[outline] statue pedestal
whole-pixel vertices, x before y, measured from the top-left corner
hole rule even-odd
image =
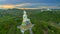
[[[22,34],[24,34],[25,31],[28,30],[30,31],[30,34],[33,34],[32,29],[32,28],[34,25],[35,24],[31,24],[27,26],[23,26],[23,25],[16,27],[20,29],[21,29]]]

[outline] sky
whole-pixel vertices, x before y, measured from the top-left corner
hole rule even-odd
[[[15,8],[13,7],[22,8],[60,8],[60,0],[0,0],[0,8],[12,8],[10,7]]]

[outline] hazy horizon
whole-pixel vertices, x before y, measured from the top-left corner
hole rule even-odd
[[[0,8],[59,8],[60,10],[60,0],[0,0]]]

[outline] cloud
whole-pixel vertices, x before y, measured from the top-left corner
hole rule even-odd
[[[18,8],[31,8],[35,7],[39,5],[39,3],[23,3],[21,4],[17,4],[15,5],[17,9]]]
[[[10,8],[15,8],[15,6],[13,5],[0,5],[0,8],[7,8],[5,9]]]
[[[20,4],[16,4],[12,5],[14,4],[4,5],[0,5],[0,8],[60,8],[59,6],[52,6],[51,4],[51,6],[47,4],[44,5],[44,3],[22,3]]]
[[[17,7],[21,8],[19,7],[29,6],[32,4],[30,3],[22,3],[22,4],[10,5],[0,5],[0,8],[19,8]]]
[[[24,3],[15,5],[16,6],[28,6],[32,4],[30,3]]]
[[[39,6],[36,8],[60,8],[60,7],[56,6]]]
[[[28,8],[26,7],[33,5],[30,3],[24,3],[20,4],[13,5],[17,7],[15,8],[26,8],[24,7]]]

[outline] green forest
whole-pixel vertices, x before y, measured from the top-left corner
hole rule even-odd
[[[58,10],[55,9],[50,11],[48,10],[41,11],[41,9],[37,9],[35,10],[26,10],[27,14],[29,19],[31,19],[31,23],[34,24],[35,24],[33,28],[32,29],[33,33],[36,34],[60,34],[60,10],[56,9]],[[5,9],[0,9],[0,34],[22,34],[20,30],[20,29],[17,28],[17,26],[21,25],[22,21],[23,14],[23,10],[19,9],[7,9],[3,10]],[[24,32],[26,33],[24,34],[29,34],[29,30],[28,30]]]

